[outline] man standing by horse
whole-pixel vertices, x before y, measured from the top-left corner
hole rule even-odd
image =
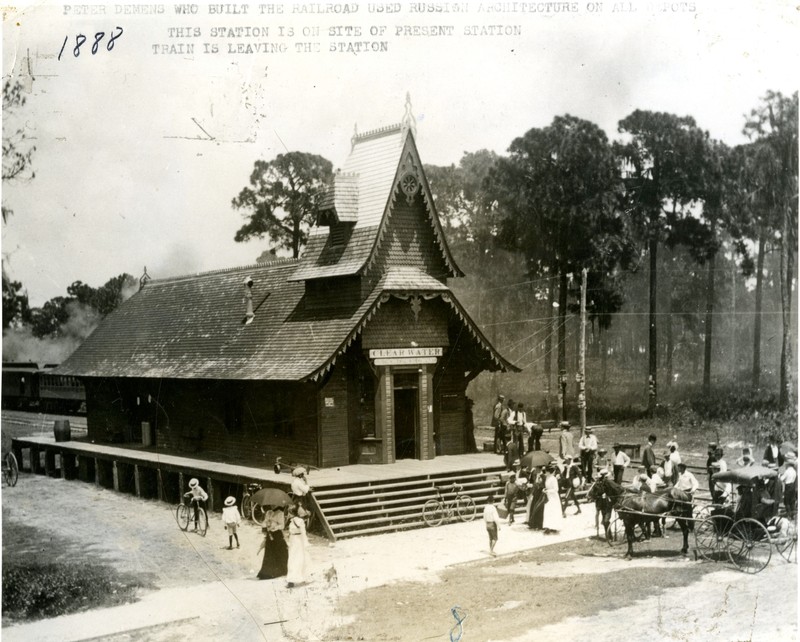
[[[656,434],[649,434],[648,443],[645,447],[642,456],[642,464],[645,469],[645,473],[649,478],[657,469],[657,462],[653,447],[657,440]]]

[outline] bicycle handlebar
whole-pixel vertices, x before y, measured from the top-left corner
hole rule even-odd
[[[448,492],[459,492],[463,491],[463,486],[455,481],[450,488]],[[435,486],[434,488],[437,493],[441,494],[445,487],[441,486]]]

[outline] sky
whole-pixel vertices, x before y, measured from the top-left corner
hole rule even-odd
[[[18,79],[29,89],[25,106],[2,116],[6,134],[23,127],[36,148],[33,158],[34,179],[3,183],[2,202],[15,213],[1,229],[4,269],[26,288],[32,305],[40,305],[79,280],[96,287],[122,272],[159,278],[253,263],[268,246],[266,239],[235,244],[233,235],[245,220],[230,202],[248,182],[254,161],[297,150],[323,155],[339,168],[345,161],[355,126],[361,132],[401,121],[409,93],[423,163],[441,165],[457,164],[463,153],[487,149],[503,154],[513,139],[565,112],[597,123],[615,140],[618,122],[637,108],[692,116],[713,137],[730,144],[741,144],[743,120],[767,90],[798,90],[798,10],[787,1],[696,0],[689,2],[448,2],[410,3],[244,3],[212,5],[179,5],[191,13],[177,14],[173,3],[63,5],[52,3],[19,3],[17,11],[3,10],[3,79]],[[96,33],[104,32],[94,55],[91,50]],[[77,34],[88,36],[74,56]]]

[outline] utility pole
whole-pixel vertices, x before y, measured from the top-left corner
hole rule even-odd
[[[585,434],[586,424],[585,372],[586,336],[586,305],[587,291],[588,269],[583,267],[582,274],[580,310],[580,339],[579,362],[579,370],[576,376],[579,385],[578,404],[582,434]]]

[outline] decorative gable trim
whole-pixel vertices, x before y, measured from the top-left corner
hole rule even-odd
[[[510,372],[521,372],[520,368],[509,362],[497,352],[475,324],[461,305],[450,292],[430,292],[422,290],[409,290],[402,291],[389,291],[383,290],[376,298],[339,347],[320,367],[306,377],[304,381],[318,381],[325,377],[331,371],[340,355],[344,354],[347,350],[360,335],[364,328],[379,310],[381,306],[392,298],[407,300],[420,296],[427,300],[439,297],[450,306],[467,329],[470,335],[487,356],[494,367],[495,371]]]
[[[417,193],[421,191],[426,213],[434,232],[434,239],[447,267],[449,277],[461,277],[465,275],[457,265],[450,251],[436,212],[432,196],[414,140],[412,131],[407,131],[402,154],[395,177],[392,190],[371,251],[360,272],[364,273],[374,265],[385,237],[391,215],[400,194],[404,195],[410,205]]]

